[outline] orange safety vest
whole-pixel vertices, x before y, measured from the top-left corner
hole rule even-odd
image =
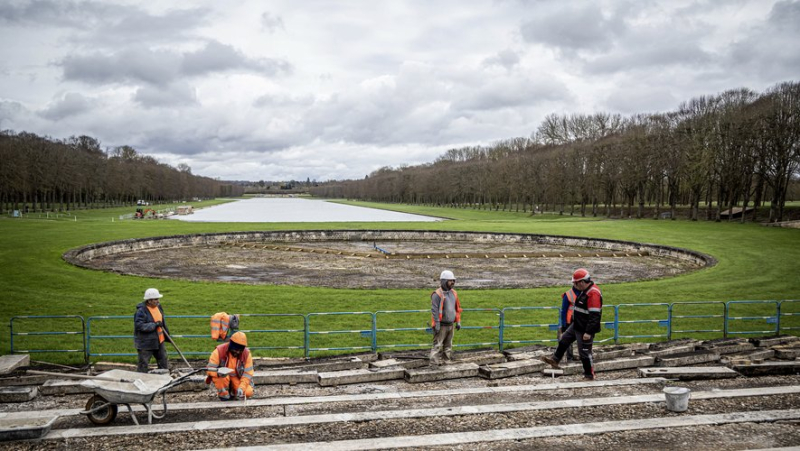
[[[247,379],[249,385],[253,386],[254,367],[251,358],[249,349],[245,348],[237,361],[234,369],[236,377]],[[207,373],[209,376],[218,377],[216,370],[211,368],[226,367],[228,362],[228,350],[230,342],[218,345],[212,354],[208,365],[209,369]]]
[[[442,316],[442,310],[444,302],[445,297],[443,289],[441,287],[430,294],[436,294],[440,297],[439,314],[439,319],[441,322]],[[454,294],[456,303],[456,322],[460,322],[461,318],[461,314],[462,310],[457,292],[453,289],[449,290]],[[431,327],[435,327],[436,321],[432,313]]]
[[[564,293],[569,303],[569,307],[566,316],[566,322],[565,326],[571,324],[574,310],[575,304],[577,297],[574,290],[570,289]]]
[[[215,340],[223,340],[226,338],[229,328],[229,315],[224,312],[218,312],[212,316],[210,321],[211,333],[211,338]]]
[[[153,318],[154,322],[159,322],[163,321],[163,317],[158,307],[158,306],[150,308],[152,307],[147,306],[147,308],[150,312]],[[157,327],[157,331],[159,340],[159,343],[163,343],[165,341],[164,332],[161,327]]]

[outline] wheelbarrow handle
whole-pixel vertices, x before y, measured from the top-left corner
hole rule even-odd
[[[81,379],[86,379],[108,381],[113,382],[134,383],[134,380],[112,378],[101,376],[79,375],[75,374],[59,373],[42,371],[34,370],[27,370],[27,373],[43,375],[47,375],[61,377]]]

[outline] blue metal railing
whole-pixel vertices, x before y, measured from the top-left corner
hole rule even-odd
[[[10,353],[25,353],[29,354],[36,353],[80,353],[85,362],[88,362],[88,356],[86,348],[86,324],[82,316],[75,315],[46,315],[42,316],[15,316],[10,319]],[[80,343],[81,349],[66,349],[62,348],[48,349],[21,349],[15,346],[15,337],[52,336],[56,336],[60,337],[66,335],[74,336],[81,335]],[[74,319],[80,321],[80,330],[54,331],[31,331],[23,332],[15,331],[14,325],[15,321],[34,320],[38,323],[43,319]]]
[[[251,327],[242,331],[248,333],[252,350],[302,350],[307,359],[312,352],[362,350],[376,352],[380,349],[431,347],[430,338],[412,343],[394,341],[391,336],[399,333],[404,341],[414,332],[430,333],[430,310],[394,310],[371,312],[326,312],[303,314],[240,314]],[[613,321],[603,321],[603,326],[613,332],[612,336],[604,338],[602,333],[595,338],[596,343],[644,338],[672,339],[676,335],[721,333],[725,337],[732,335],[772,335],[800,330],[800,300],[768,301],[745,300],[722,302],[690,302],[606,305],[605,316],[613,315]],[[125,321],[125,327],[115,326],[109,330],[116,331],[132,327],[132,316],[96,316],[85,319],[76,315],[56,315],[52,316],[17,316],[10,319],[11,353],[81,353],[87,363],[91,357],[114,356],[136,356],[132,349],[133,335],[102,334],[100,330],[114,321]],[[464,309],[464,322],[456,347],[497,346],[501,352],[509,344],[555,343],[555,336],[542,335],[558,329],[560,308],[553,306],[536,307],[478,308]],[[52,337],[63,342],[63,334],[80,338],[81,346],[75,349],[21,349],[18,337],[39,337],[39,341]],[[173,338],[208,340],[209,315],[167,315],[173,330],[176,321],[190,320],[185,330],[203,331],[203,334],[172,334]],[[81,327],[66,331],[20,330],[23,320],[62,319],[78,320]],[[352,316],[357,321],[355,328],[339,330],[313,330],[311,325],[318,325],[315,319],[331,316]],[[342,336],[343,343],[336,339],[330,340],[335,346],[311,347],[312,336]],[[691,309],[718,305],[722,312],[692,314]],[[260,346],[258,336],[272,335],[271,341],[282,345]],[[122,349],[129,352],[119,352],[120,346],[99,343],[130,340]],[[183,353],[187,355],[207,355],[209,350]],[[486,314],[496,316],[498,321],[484,319]],[[711,323],[722,321],[722,329]],[[409,319],[403,317],[408,315],[420,315]],[[491,338],[487,338],[486,331],[492,331]],[[553,319],[545,317],[552,313]]]

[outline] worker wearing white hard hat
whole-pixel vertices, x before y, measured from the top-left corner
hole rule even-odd
[[[148,288],[144,294],[144,302],[137,304],[134,319],[134,341],[138,356],[137,372],[148,373],[150,358],[155,357],[159,369],[169,369],[165,341],[169,339],[169,331],[167,327],[163,309],[160,304],[160,299],[164,296],[155,288]]]
[[[452,361],[452,343],[454,330],[461,330],[461,314],[462,310],[457,292],[453,288],[457,279],[451,270],[443,270],[440,275],[440,285],[431,295],[431,324],[434,334],[433,344],[430,356],[430,365],[439,365]]]

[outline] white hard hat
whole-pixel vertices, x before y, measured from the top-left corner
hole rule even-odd
[[[157,299],[159,299],[163,297],[156,288],[150,288],[145,291],[144,298],[144,300]]]
[[[440,276],[441,281],[442,280],[456,280],[456,278],[453,272],[449,270],[443,270]]]

